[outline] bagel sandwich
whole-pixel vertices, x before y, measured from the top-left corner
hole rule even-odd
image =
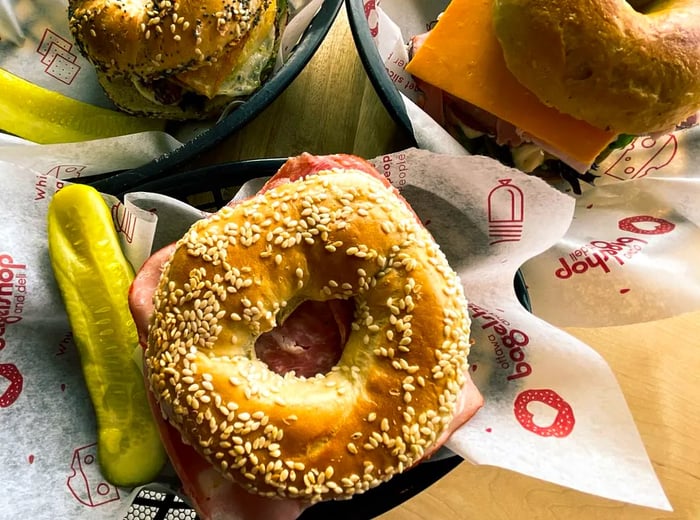
[[[287,0],[209,0],[204,2],[159,0],[155,1],[119,0],[70,0],[68,10],[70,30],[82,54],[94,65],[98,81],[109,99],[123,112],[169,120],[197,120],[217,117],[231,104],[246,99],[262,86],[273,70],[281,34],[287,19]]]
[[[694,21],[700,14],[700,4],[683,0],[625,2],[620,0],[569,0],[558,2],[535,0],[452,0],[431,31],[411,38],[407,71],[415,78],[421,94],[418,104],[471,152],[489,155],[525,171],[561,175],[577,185],[579,179],[595,179],[593,167],[613,149],[626,146],[635,136],[656,135],[696,124],[700,104],[700,29]]]
[[[242,518],[296,518],[303,509],[318,501],[349,498],[373,488],[431,457],[457,428],[469,420],[484,402],[469,375],[470,323],[462,286],[410,206],[370,163],[350,155],[315,156],[304,154],[289,159],[255,196],[233,203],[193,225],[180,241],[155,253],[137,273],[128,298],[144,351],[145,381],[164,444],[188,498],[203,519],[224,517],[223,513]]]

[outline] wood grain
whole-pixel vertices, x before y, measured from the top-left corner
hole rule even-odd
[[[343,7],[326,38],[310,62],[286,90],[254,120],[219,146],[196,160],[196,166],[235,160],[241,160],[265,157],[284,157],[308,151],[318,154],[333,153],[352,153],[365,157],[372,157],[405,148],[409,141],[407,136],[399,130],[381,103],[368,79],[353,42],[345,11]]]
[[[700,312],[661,321],[622,327],[568,330],[600,353],[607,360],[618,379],[655,469],[675,511],[669,513],[623,504],[584,494],[496,468],[471,466],[465,462],[446,477],[418,496],[382,516],[382,520],[467,519],[617,519],[621,520],[700,519],[700,378],[700,316]],[[351,37],[346,15],[343,8],[330,33],[313,59],[286,91],[257,118],[218,147],[193,161],[190,167],[242,159],[288,156],[305,151],[316,153],[348,152],[370,157],[405,148],[408,138],[401,133],[379,101],[366,76]]]

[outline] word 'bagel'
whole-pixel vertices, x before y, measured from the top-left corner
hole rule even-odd
[[[553,2],[542,0],[494,0],[495,29],[508,67],[518,80],[544,103],[598,127],[628,134],[641,135],[670,130],[700,110],[700,4],[694,0],[676,0],[636,2],[642,13],[623,0],[572,0]]]
[[[292,181],[277,183],[267,191],[196,223],[179,242],[165,268],[155,298],[155,312],[146,353],[146,369],[151,388],[165,416],[190,444],[223,474],[256,494],[316,500],[347,497],[375,486],[417,463],[432,447],[453,419],[466,377],[470,322],[462,286],[436,243],[401,197],[381,178],[356,170],[330,169]],[[302,302],[306,301],[353,300],[354,315],[340,360],[328,372],[309,377],[277,373],[255,356],[255,342],[260,335],[280,325]]]

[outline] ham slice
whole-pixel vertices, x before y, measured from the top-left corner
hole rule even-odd
[[[278,171],[261,189],[261,194],[275,187],[289,182],[293,182],[301,178],[322,171],[336,168],[347,169],[353,169],[362,171],[382,180],[387,186],[391,186],[387,179],[380,174],[376,170],[371,163],[359,157],[346,154],[337,154],[321,156],[316,156],[305,152],[300,155],[289,159],[284,163]]]
[[[331,300],[326,302],[308,301],[303,303],[278,327],[261,335],[256,341],[255,348],[257,357],[266,363],[270,369],[277,373],[282,374],[293,371],[296,376],[311,377],[317,374],[327,373],[340,359],[344,345],[349,334],[354,307],[351,301],[343,300]]]
[[[186,495],[202,520],[250,520],[263,518],[267,520],[294,520],[307,508],[308,504],[298,500],[265,498],[251,494],[226,479],[182,440],[180,433],[165,420],[153,395],[149,391],[149,401],[160,430],[163,442],[173,467],[181,481],[182,494]],[[268,364],[272,370],[282,373],[292,370],[298,375],[308,376],[327,371],[338,361],[349,332],[354,308],[352,301],[335,300],[328,302],[309,301],[302,304],[277,328],[262,335],[256,342],[256,354]],[[149,325],[154,309],[152,299],[164,266],[174,249],[174,243],[158,251],[146,261],[136,276],[129,293],[129,303],[143,347],[147,342]],[[368,162],[354,156],[344,155],[315,156],[305,153],[286,162],[272,179],[262,188],[263,192],[282,184],[329,168],[351,168],[363,171],[380,179],[389,187],[389,182]],[[426,458],[433,454],[449,437],[452,432],[472,417],[483,404],[482,396],[469,378],[458,404],[458,411],[448,430],[444,432],[433,449],[426,453]]]

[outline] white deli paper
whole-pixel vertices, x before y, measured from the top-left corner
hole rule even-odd
[[[591,327],[621,325],[656,320],[700,309],[700,214],[700,126],[656,137],[637,138],[626,147],[613,153],[596,168],[595,186],[583,186],[583,193],[577,197],[575,217],[565,236],[554,247],[524,264],[523,272],[532,288],[530,293],[534,312],[551,323],[561,326]]]
[[[0,68],[41,87],[68,97],[100,107],[115,109],[98,83],[94,68],[80,53],[68,27],[68,0],[0,0]],[[27,154],[24,145],[33,144],[0,132],[0,157],[6,159],[10,154],[13,164],[20,164],[43,171],[38,165],[64,163],[67,149],[80,148],[85,152],[81,155],[81,176],[94,175],[138,167],[180,147],[189,140],[212,126],[213,121],[170,124],[167,132],[153,131],[65,145],[54,145],[43,148],[41,154]],[[288,3],[289,19],[282,36],[274,70],[279,70],[285,63],[323,3],[323,0],[293,0]]]
[[[487,402],[474,418],[452,436],[447,446],[473,463],[494,465],[609,498],[666,510],[671,508],[649,461],[619,387],[606,363],[589,347],[526,311],[517,300],[513,279],[522,262],[547,250],[567,231],[576,201],[540,180],[481,157],[448,156],[412,149],[374,159],[373,163],[399,188],[440,244],[463,281],[470,304],[475,342],[470,359],[472,376]],[[0,455],[0,479],[5,485],[0,507],[13,518],[118,518],[127,510],[132,490],[115,488],[102,479],[95,456],[96,433],[92,409],[81,375],[77,354],[48,260],[46,228],[46,206],[63,181],[6,162],[0,164],[0,217],[3,221],[0,260],[0,434],[7,448]],[[128,255],[137,267],[151,250],[177,239],[203,213],[185,204],[156,194],[134,193],[125,204],[108,197]]]
[[[526,263],[522,268],[529,287],[533,310],[538,316],[555,325],[588,327],[619,325],[656,320],[700,309],[700,265],[696,260],[700,251],[700,222],[696,201],[700,199],[700,126],[653,137],[640,137],[594,166],[591,173],[597,177],[592,185],[582,183],[571,228],[551,249]],[[387,73],[401,95],[419,147],[436,152],[456,154],[468,152],[434,120],[418,106],[420,95],[415,80],[404,68],[408,60],[408,42],[412,36],[426,32],[449,3],[445,0],[363,0],[368,25]],[[567,182],[554,184],[564,192],[571,189]]]

